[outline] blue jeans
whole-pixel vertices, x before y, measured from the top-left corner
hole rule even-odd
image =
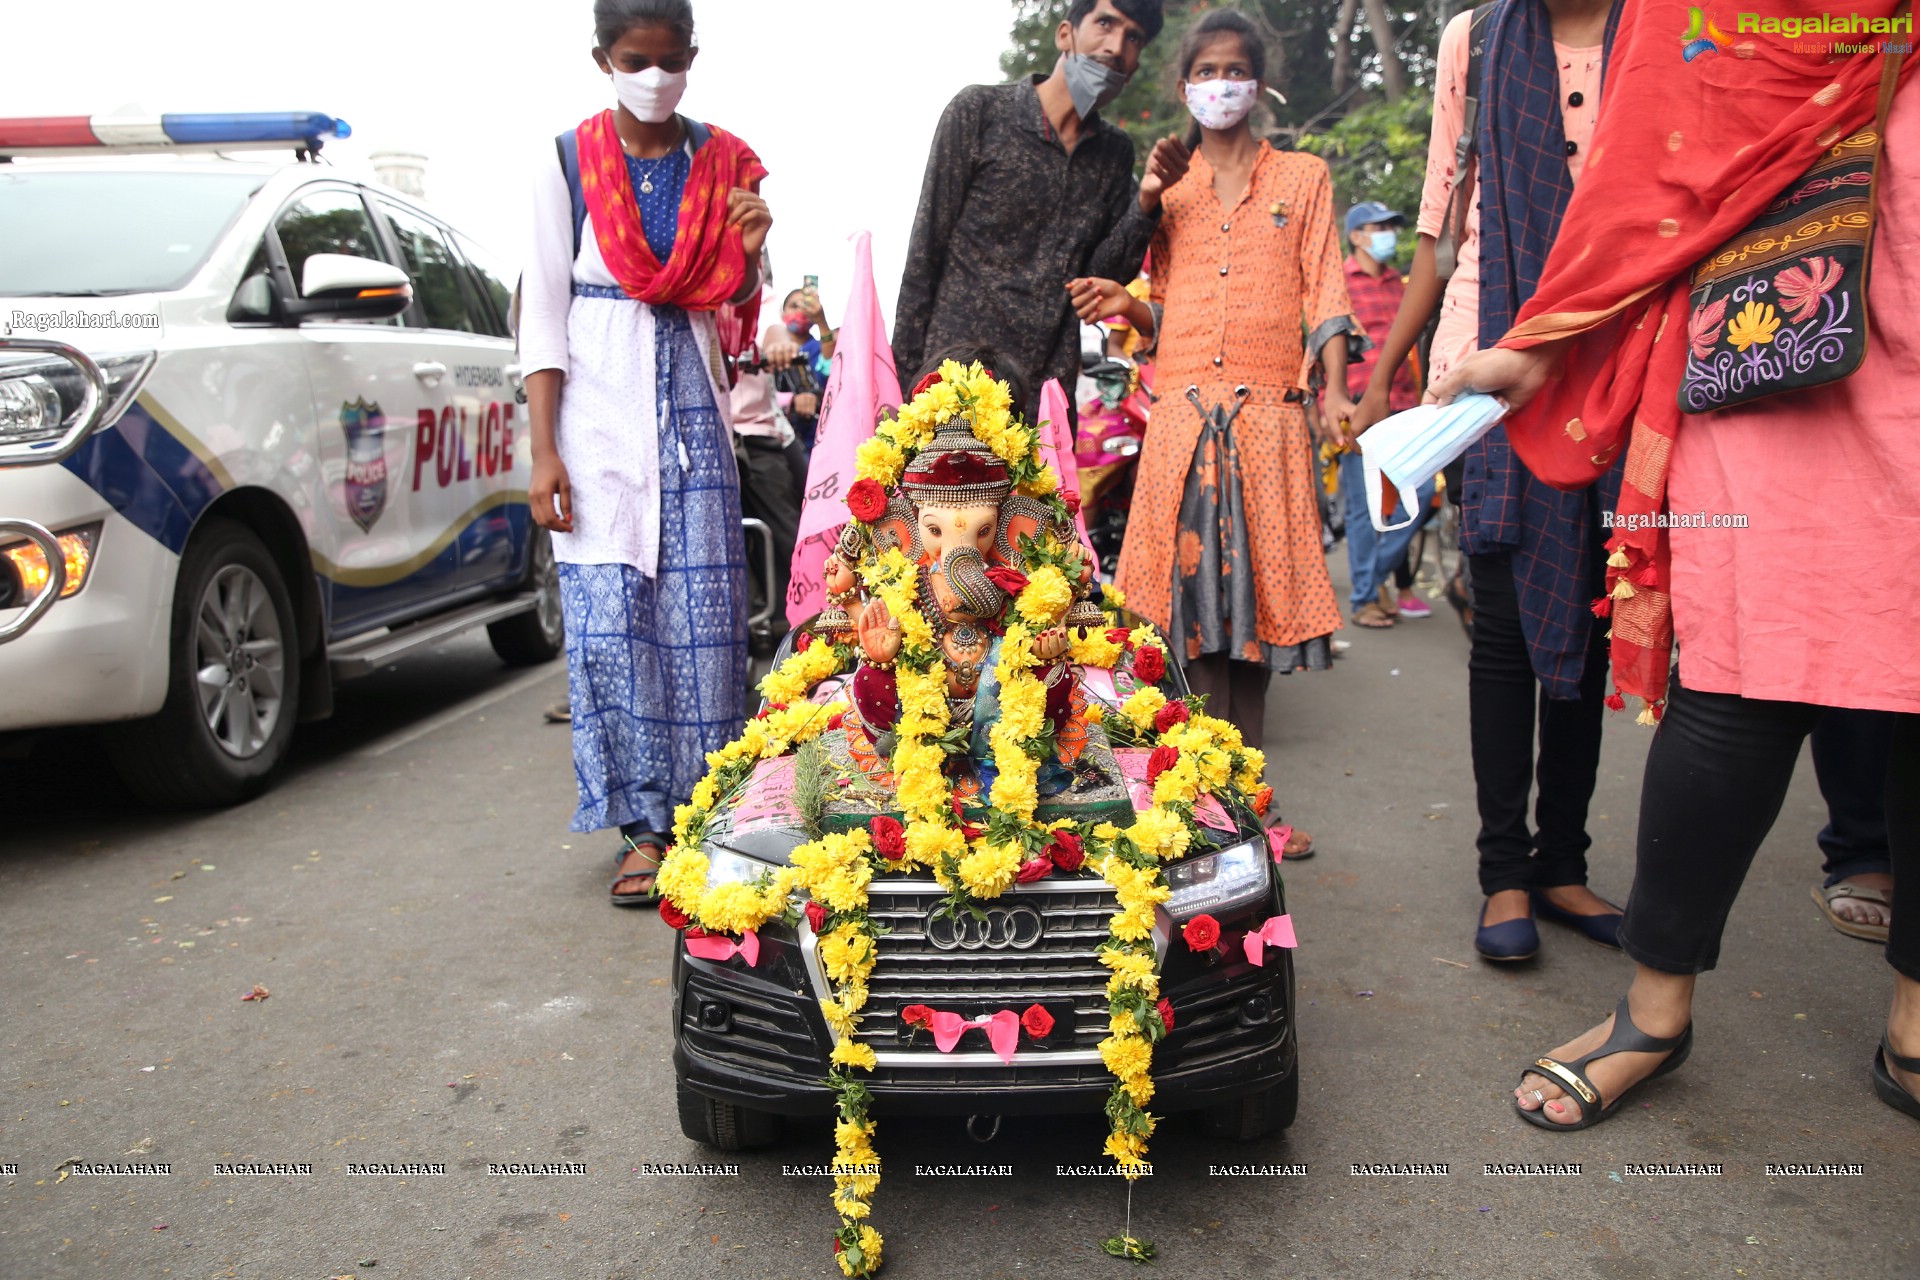
[[[1380,585],[1389,580],[1413,539],[1428,517],[1436,483],[1430,477],[1418,490],[1419,510],[1413,523],[1384,534],[1374,529],[1369,511],[1361,456],[1357,452],[1341,455],[1340,482],[1345,512],[1345,530],[1352,582],[1351,607],[1356,610],[1376,598]]]

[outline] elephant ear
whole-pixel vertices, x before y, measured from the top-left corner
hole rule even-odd
[[[924,548],[920,538],[917,509],[904,493],[895,490],[889,492],[886,510],[873,524],[873,544],[876,551],[883,553],[890,548],[899,547],[910,561],[918,563],[924,555]]]
[[[1021,537],[1033,537],[1051,524],[1052,509],[1042,500],[1015,493],[1004,500],[997,520],[994,548],[998,558],[1008,566],[1023,567],[1023,558],[1018,550]]]

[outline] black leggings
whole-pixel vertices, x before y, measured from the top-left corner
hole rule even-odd
[[[1725,924],[1754,856],[1781,809],[1803,743],[1826,709],[1808,704],[1762,700],[1684,689],[1676,672],[1669,704],[1648,754],[1643,785],[1635,879],[1618,939],[1625,953],[1640,963],[1667,973],[1694,974],[1715,968]],[[1895,888],[1887,960],[1902,975],[1920,982],[1920,714],[1894,716],[1893,746],[1885,784],[1885,809]]]

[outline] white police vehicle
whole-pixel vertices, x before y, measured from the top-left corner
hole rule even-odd
[[[329,714],[334,683],[480,624],[508,663],[543,663],[561,651],[561,619],[551,548],[529,518],[530,439],[508,323],[507,279],[471,241],[399,193],[313,162],[324,139],[347,136],[344,122],[316,114],[0,119],[0,532],[0,642],[0,711],[0,739],[51,726],[101,723],[112,762],[138,795],[170,803],[228,804],[264,789],[285,754],[295,722]],[[295,161],[230,159],[225,150],[291,147]]]

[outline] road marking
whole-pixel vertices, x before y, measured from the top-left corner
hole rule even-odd
[[[476,696],[438,715],[368,746],[355,753],[358,758],[379,758],[459,721],[472,714],[543,682],[564,677],[567,673],[565,663],[561,661],[555,669],[537,669],[499,687]]]

